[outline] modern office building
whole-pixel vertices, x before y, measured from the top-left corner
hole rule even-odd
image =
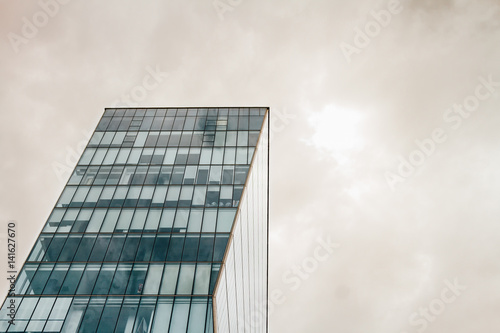
[[[0,311],[0,332],[172,332],[176,333],[235,332],[267,332],[268,218],[268,161],[269,109],[251,108],[123,108],[106,110],[17,278],[14,297],[7,297]],[[14,324],[8,322],[11,303],[16,309]]]

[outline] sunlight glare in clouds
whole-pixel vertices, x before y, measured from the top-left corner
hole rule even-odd
[[[332,154],[339,164],[344,165],[350,162],[349,154],[361,150],[364,145],[364,141],[362,137],[360,127],[361,127],[362,117],[360,113],[356,111],[338,107],[330,104],[325,107],[321,112],[315,113],[308,118],[309,123],[313,128],[315,132],[311,138],[305,141],[309,144],[314,146],[320,150]]]

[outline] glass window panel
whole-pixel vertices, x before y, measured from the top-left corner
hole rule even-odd
[[[132,270],[127,288],[126,294],[128,294],[137,295],[142,294],[144,286],[145,279],[148,267],[148,265],[146,264],[135,264]]]
[[[50,243],[50,245],[46,251],[44,261],[57,261],[57,259],[66,241],[67,237],[67,235],[55,235]]]
[[[67,207],[71,201],[72,198],[76,191],[77,187],[71,186],[66,186],[56,206],[57,207]]]
[[[55,301],[55,297],[41,297],[31,318],[26,331],[31,332],[40,332],[43,328]]]
[[[229,131],[227,132],[226,141],[226,146],[236,146],[237,131]]]
[[[227,148],[225,149],[224,164],[233,164],[235,163],[235,159],[236,149],[234,148]]]
[[[73,225],[71,232],[83,232],[85,231],[90,220],[93,212],[93,209],[81,209],[79,214],[76,220]]]
[[[82,206],[89,191],[91,187],[87,186],[80,186],[76,192],[69,205],[71,207],[80,207]]]
[[[202,165],[205,165],[210,164],[211,160],[212,150],[212,148],[203,148],[201,149],[200,162],[198,162]]]
[[[170,132],[160,132],[157,143],[157,147],[167,147],[170,135]]]
[[[43,294],[54,295],[58,294],[59,290],[60,289],[70,265],[68,264],[57,264],[51,274],[45,287]]]
[[[193,294],[198,295],[204,295],[208,294],[209,290],[209,286],[211,271],[211,264],[197,264]]]
[[[117,265],[115,264],[103,264],[96,282],[93,292],[94,295],[104,295],[108,293]]]
[[[162,164],[166,150],[165,148],[156,148],[154,151],[153,156],[151,160],[151,164]]]
[[[124,294],[130,274],[132,268],[132,264],[119,264],[115,273],[112,284],[110,289],[109,294]]]
[[[233,193],[233,207],[237,207],[239,204],[240,199],[242,194],[243,188],[243,186],[234,186]]]
[[[170,332],[186,332],[187,326],[187,321],[189,312],[190,304],[190,299],[182,297],[177,297],[174,304],[171,323]]]
[[[153,130],[159,130],[161,129],[164,117],[162,116],[158,116],[158,113],[156,117],[154,117],[153,122],[151,128]]]
[[[156,314],[154,318],[153,328],[151,332],[168,332],[171,315],[173,304],[173,298],[162,297],[158,299],[158,303],[156,309]]]
[[[80,243],[80,245],[74,258],[74,261],[87,261],[97,236],[95,235],[84,235]]]
[[[158,235],[157,235],[151,259],[151,261],[165,261],[166,253],[169,245],[170,235],[166,234],[160,234]]]
[[[102,186],[92,186],[85,199],[85,201],[83,205],[85,207],[94,207],[96,204],[103,188]],[[77,206],[80,206],[81,204],[76,203]]]
[[[216,238],[214,246],[214,254],[213,261],[217,262],[222,261],[222,260],[224,256],[229,236],[227,235],[217,235]]]
[[[70,306],[73,298],[66,297],[62,298],[58,297],[52,309],[50,316],[44,329],[44,332],[60,332]]]
[[[193,134],[191,142],[191,147],[198,147],[202,146],[203,140],[204,132],[198,131],[194,131]]]
[[[139,161],[140,164],[150,164],[152,158],[154,153],[154,148],[145,148],[142,153],[140,158]]]
[[[186,164],[189,152],[189,148],[179,148],[177,152],[176,158],[174,164]]]
[[[221,190],[220,194],[219,205],[221,207],[231,207],[232,205],[232,197],[233,187],[231,186],[221,186]]]
[[[120,261],[133,261],[136,255],[136,253],[140,240],[141,236],[136,234],[129,234],[124,245],[121,257],[120,256]]]
[[[78,297],[74,299],[69,311],[63,327],[61,332],[77,332],[88,302],[89,298],[87,297]]]
[[[128,130],[133,118],[131,116],[129,117],[123,117],[123,118],[119,125],[118,130],[122,131],[126,130],[124,131]],[[122,133],[124,132],[120,132],[118,133]]]
[[[93,156],[96,151],[96,148],[87,148],[83,153],[78,163],[78,165],[89,165],[91,160]]]
[[[168,191],[165,203],[166,208],[167,207],[176,207],[178,202],[180,191],[180,186],[170,186],[169,190]]]
[[[112,118],[110,123],[107,129],[107,131],[116,131],[118,129],[119,125],[122,120],[122,118],[121,116],[117,117],[116,113],[115,116]]]
[[[144,226],[148,212],[148,209],[137,209],[134,214],[130,228],[131,233],[132,232],[141,232],[144,227]]]
[[[111,167],[109,166],[104,166],[100,168],[98,173],[97,174],[93,183],[95,185],[103,185],[105,184],[109,174],[111,170]]]
[[[247,148],[242,148],[240,147],[237,149],[236,164],[247,164],[247,157],[248,153],[247,152]]]
[[[32,294],[32,290],[30,286],[31,281],[32,281],[35,274],[39,265],[37,264],[25,264],[25,265],[22,270],[21,273],[15,283],[15,288],[18,294]]]
[[[119,181],[119,185],[128,185],[132,183],[132,180],[134,176],[136,168],[136,166],[126,166],[123,171],[123,173]]]
[[[80,243],[82,236],[83,235],[73,235],[69,234],[68,239],[65,244],[58,259],[58,261],[72,261],[74,255]]]
[[[80,210],[81,209],[76,209],[72,208],[74,209],[67,209],[67,210],[57,230],[57,232],[68,232],[70,231],[73,224],[77,217]]]
[[[161,167],[159,166],[151,166],[148,171],[145,181],[145,184],[148,185],[155,185],[157,182]]]
[[[66,209],[59,209],[55,208],[52,212],[43,230],[43,232],[55,232],[59,225],[65,213]]]
[[[187,233],[186,238],[184,245],[184,249],[182,257],[182,261],[196,261],[197,256],[199,239],[199,235],[194,234],[188,234]]]
[[[149,212],[145,225],[144,232],[152,232],[158,230],[161,214],[161,209],[150,209]],[[156,196],[156,191],[155,194]]]
[[[52,239],[53,235],[48,236],[50,237],[44,236],[40,236],[37,240],[34,247],[27,261],[41,261],[45,254],[48,245]]]
[[[86,230],[86,232],[97,232],[99,231],[104,219],[107,210],[105,209],[95,209],[90,220]]]
[[[238,128],[238,117],[237,117],[232,116],[228,117],[228,130],[237,130]]]
[[[145,144],[145,146],[150,147],[154,147],[156,144],[159,136],[159,132],[150,132],[147,137]]]
[[[94,133],[89,142],[89,146],[95,146],[99,145],[100,142],[104,134],[104,132],[94,132]]]
[[[196,186],[194,190],[193,200],[192,202],[192,206],[196,207],[200,207],[205,205],[205,200],[207,187],[205,186]]]
[[[99,325],[97,332],[100,333],[108,333],[114,331],[116,322],[118,318],[122,303],[122,298],[113,297],[109,297],[104,308]]]
[[[182,187],[179,199],[179,206],[184,207],[192,206],[191,205],[192,198],[193,196],[194,186],[190,186],[184,185],[186,186],[182,186]]]
[[[186,166],[184,177],[183,184],[194,184],[195,182],[196,175],[197,171],[197,166]]]
[[[183,132],[181,136],[181,139],[179,145],[182,146],[190,146],[190,144],[193,133],[193,132],[188,131],[190,132]]]
[[[246,131],[242,131],[238,132],[238,137],[237,146],[247,146],[248,144],[248,132]]]
[[[248,151],[248,157],[247,161],[249,165],[250,164],[252,160],[255,149],[256,148],[249,148]]]
[[[152,207],[162,207],[164,204],[166,195],[168,188],[167,186],[157,186],[154,193],[151,204]]]
[[[138,164],[141,156],[142,150],[142,148],[134,148],[132,149],[127,161],[127,164]]]
[[[85,268],[85,264],[72,264],[66,276],[62,286],[59,293],[61,295],[68,295],[75,294],[75,292],[81,277],[83,273]]]
[[[90,164],[93,165],[101,165],[103,161],[108,149],[106,148],[98,148],[95,153]]]
[[[144,294],[154,295],[158,294],[164,265],[162,264],[151,264],[149,268],[149,269],[146,281],[144,288]]]
[[[223,167],[222,178],[222,184],[233,184],[234,166],[225,166]]]
[[[212,165],[210,169],[210,173],[209,184],[219,184],[221,180],[221,175],[222,167],[220,166],[216,166]]]
[[[117,147],[121,146],[124,140],[126,133],[127,132],[117,132],[115,135],[111,144],[112,147]],[[129,128],[125,128],[125,130],[127,129]]]
[[[100,270],[101,265],[99,264],[88,264],[81,278],[79,286],[77,290],[77,294],[84,295],[86,295],[91,294],[96,280]]]
[[[203,210],[201,209],[191,209],[187,231],[190,232],[199,232],[201,231],[201,227],[203,214]]]
[[[175,130],[182,130],[184,124],[185,118],[185,117],[179,115],[179,111],[181,110],[178,110],[177,117],[175,119],[174,124],[172,129]]]
[[[113,236],[108,247],[107,252],[105,257],[105,261],[118,261],[119,258],[121,254],[121,251],[123,247],[126,237],[125,235],[113,235]]]
[[[94,247],[90,256],[89,261],[102,261],[106,253],[109,244],[111,239],[111,235],[99,235],[95,243]]]
[[[187,223],[189,216],[190,209],[178,209],[176,214],[174,226],[174,232],[184,232],[186,231]]]
[[[109,209],[104,220],[103,225],[101,229],[101,232],[113,232],[118,219],[120,213],[120,209]]]
[[[211,294],[213,293],[219,272],[220,268],[220,264],[213,264],[212,267],[212,274],[211,278],[210,287],[209,293]]]
[[[183,249],[185,236],[182,234],[172,234],[170,242],[170,245],[167,254],[167,261],[180,261]]]
[[[217,215],[217,209],[206,209],[205,211],[202,228],[202,232],[215,232],[216,223]]]
[[[100,167],[95,166],[92,166],[88,167],[86,172],[81,182],[81,185],[92,185],[97,175],[99,168]]]
[[[193,298],[192,301],[190,312],[188,328],[188,333],[204,332],[205,326],[205,319],[207,311],[207,298]]]
[[[124,170],[124,167],[122,166],[113,166],[106,181],[107,186],[108,185],[116,185],[118,184]]]
[[[129,188],[127,187],[122,187],[118,186],[114,194],[113,198],[110,205],[112,207],[122,207],[124,203],[125,199],[127,193]]]
[[[209,207],[217,207],[219,202],[219,193],[220,189],[219,186],[208,186],[207,194],[206,199],[206,206]]]
[[[207,184],[208,180],[209,170],[209,166],[200,166],[198,170],[197,181],[196,179],[196,184]]]
[[[230,232],[232,228],[233,223],[236,213],[236,209],[222,209],[220,210],[219,210],[217,226],[216,232]]]
[[[115,161],[115,164],[125,164],[128,159],[131,149],[129,148],[121,148]]]
[[[139,200],[137,205],[140,207],[149,207],[151,204],[153,196],[154,190],[155,188],[152,186],[144,186],[141,193]]]
[[[239,117],[238,130],[247,130],[249,129],[248,124],[249,126],[249,117],[244,116],[244,117],[241,116]]]
[[[69,185],[79,185],[87,169],[87,167],[86,166],[82,167],[83,166],[77,166],[74,171],[68,182]]]
[[[223,160],[223,158],[224,148],[214,148],[213,150],[212,163],[210,164],[222,164]]]
[[[140,194],[142,188],[139,186],[131,186],[128,191],[126,199],[124,203],[124,206],[131,207],[135,207],[137,204]]]
[[[116,159],[119,152],[119,149],[117,148],[110,148],[108,151],[108,152],[102,163],[104,165],[109,165],[113,164]]]
[[[31,282],[31,290],[32,290],[31,294],[33,294],[37,295],[41,294],[50,275],[53,269],[54,265],[55,264],[44,264],[40,265],[36,273]]]
[[[143,234],[138,248],[136,258],[135,256],[135,261],[149,261],[150,259],[156,237],[153,235]]]
[[[179,145],[180,140],[181,136],[181,132],[171,132],[170,138],[169,141],[168,146],[170,146],[174,147]]]
[[[248,146],[250,146],[255,147],[257,144],[260,133],[261,132],[255,131],[251,131],[250,133],[249,131]]]
[[[163,166],[161,169],[158,181],[158,184],[169,184],[172,172],[172,167],[170,166]]]
[[[160,294],[165,295],[170,295],[175,294],[175,290],[177,283],[177,279],[179,271],[179,264],[171,264],[167,263],[166,265],[165,263],[165,268],[163,276],[161,288],[160,290]]]
[[[134,147],[143,147],[145,144],[148,134],[148,132],[139,132],[136,138],[134,145]]]
[[[177,148],[167,148],[166,151],[164,159],[163,164],[169,165],[173,165],[175,161],[177,153]]]
[[[179,275],[179,280],[177,288],[177,294],[184,295],[191,295],[193,286],[195,268],[195,264],[182,264],[181,267]]]
[[[198,164],[201,152],[201,149],[199,148],[190,148],[187,164]]]
[[[86,310],[80,327],[79,332],[95,332],[105,303],[105,297],[92,297]]]
[[[142,299],[139,309],[138,309],[134,327],[133,332],[150,332],[150,328],[152,320],[154,313],[156,302],[156,298],[147,297]]]

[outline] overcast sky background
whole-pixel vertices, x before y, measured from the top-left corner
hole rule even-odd
[[[270,317],[271,332],[407,333],[420,332],[500,332],[500,96],[500,84],[480,87],[482,80],[500,82],[500,2],[496,0],[402,0],[398,12],[378,31],[371,11],[388,10],[390,1],[290,0],[221,0],[229,5],[221,18],[211,0],[183,1],[68,0],[45,22],[38,2],[0,0],[0,155],[0,222],[4,229],[8,220],[18,221],[18,264],[23,262],[63,188],[77,159],[70,154],[89,139],[86,133],[94,130],[105,107],[128,104],[121,96],[136,91],[136,106],[269,106],[273,115],[271,170],[270,291],[282,295]],[[454,104],[480,101],[468,118],[446,113]],[[439,141],[427,156],[417,152],[416,140],[429,140],[437,128]],[[314,257],[319,238],[340,244],[328,256]],[[144,95],[137,94],[149,72],[156,70],[157,84]],[[1,231],[0,263],[5,267],[6,253],[5,229]],[[355,29],[374,29],[362,45]],[[467,288],[453,294],[445,281],[456,282]],[[22,30],[27,21],[33,23],[34,15],[40,26],[37,31]],[[419,162],[415,170],[401,166],[401,158]],[[432,320],[421,316],[418,309],[433,307]],[[0,272],[0,290],[4,296],[8,287]],[[346,44],[359,49],[346,58]],[[309,274],[292,271],[294,265],[307,268]]]

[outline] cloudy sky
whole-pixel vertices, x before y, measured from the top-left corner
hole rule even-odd
[[[271,332],[408,333],[418,332],[441,333],[498,332],[500,328],[500,202],[500,3],[496,0],[327,0],[219,0],[173,1],[77,0],[14,1],[0,0],[0,115],[0,224],[5,228],[10,219],[18,222],[18,263],[23,262],[65,184],[90,131],[94,129],[106,106],[270,106],[272,114],[270,292],[274,295],[270,320]],[[0,231],[0,262],[5,268],[6,252],[5,230]],[[5,294],[6,282],[0,283],[0,291]]]

